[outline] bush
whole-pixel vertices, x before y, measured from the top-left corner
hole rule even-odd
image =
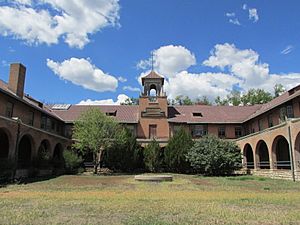
[[[154,139],[145,147],[144,152],[144,161],[146,169],[150,171],[151,172],[159,172],[162,166],[163,160],[162,161],[163,154],[160,147],[158,142]]]
[[[110,169],[115,170],[119,170],[125,172],[131,172],[135,170],[143,167],[142,164],[143,160],[141,146],[137,143],[136,139],[129,130],[125,130],[124,136],[122,141],[120,143],[119,141],[115,143],[109,148],[105,151],[104,162],[102,163]]]
[[[220,139],[215,136],[208,135],[202,138],[194,144],[194,145],[186,155],[187,159],[191,164],[192,168],[198,173],[206,175],[227,175],[232,174],[233,171],[240,168],[242,157],[241,152],[238,146],[233,142]]]
[[[67,172],[72,173],[78,172],[77,171],[83,161],[82,157],[80,156],[75,152],[71,150],[65,150],[64,152],[63,150],[63,155],[65,164],[65,168]]]
[[[164,156],[165,162],[169,171],[172,172],[188,172],[190,169],[190,163],[187,161],[186,156],[187,153],[193,145],[193,141],[191,136],[182,126],[174,135],[171,139],[170,137],[168,144],[165,149]]]

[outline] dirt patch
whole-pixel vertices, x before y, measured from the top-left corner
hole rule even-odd
[[[117,176],[65,176],[63,180],[64,184],[69,184],[75,186],[87,186],[112,185],[119,185],[126,184],[126,180],[128,179],[128,176],[121,176],[123,177]]]

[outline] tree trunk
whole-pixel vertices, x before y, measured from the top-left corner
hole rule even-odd
[[[98,170],[98,166],[97,153],[94,153],[93,156],[94,160],[93,158],[94,164],[94,174],[97,174]]]

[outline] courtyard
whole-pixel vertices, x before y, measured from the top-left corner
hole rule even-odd
[[[67,175],[39,181],[28,181],[27,183],[2,186],[0,190],[0,224],[273,224],[300,224],[300,188],[298,182],[271,179],[251,176],[217,177],[203,177],[192,175],[183,175],[173,174],[174,182],[139,182],[134,180],[134,175],[95,176],[89,175]]]

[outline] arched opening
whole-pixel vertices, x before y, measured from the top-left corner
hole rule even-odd
[[[24,135],[21,139],[18,145],[18,167],[21,168],[26,168],[30,166],[31,162],[32,144],[31,137],[28,135]]]
[[[295,163],[296,161],[295,169],[298,169],[299,171],[300,167],[300,131],[297,136],[294,144],[295,154]]]
[[[151,84],[150,87],[149,92],[149,96],[155,97],[156,95],[157,97],[157,89],[155,84]]]
[[[266,144],[263,140],[261,140],[257,143],[256,152],[256,153],[258,157],[258,167],[262,169],[270,169],[270,162],[268,148]]]
[[[51,150],[49,141],[45,139],[45,140],[42,141],[38,149],[38,153],[37,160],[38,158],[37,165],[38,167],[42,167],[45,168],[49,166],[49,162],[51,158],[51,154],[50,152]]]
[[[6,132],[2,129],[0,129],[0,159],[7,159],[9,154],[9,138]]]
[[[244,161],[246,168],[253,169],[254,169],[254,162],[253,151],[251,145],[247,143],[244,148],[243,154],[244,156]]]
[[[55,146],[52,159],[53,163],[53,165],[56,169],[57,168],[63,167],[63,149],[61,144],[59,143]]]
[[[289,150],[289,146],[288,142],[285,137],[284,137],[280,135],[275,138],[272,145],[272,150],[276,157],[274,164],[277,169],[291,169],[291,164]]]

